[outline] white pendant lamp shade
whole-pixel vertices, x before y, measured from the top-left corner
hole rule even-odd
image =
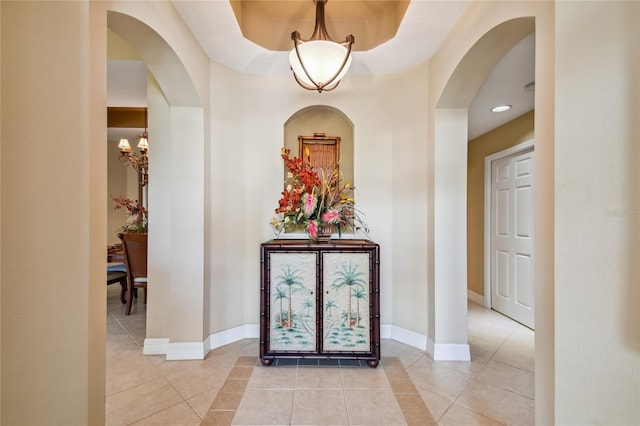
[[[312,40],[307,42],[298,44],[298,53],[295,48],[290,52],[289,59],[291,67],[297,80],[303,85],[312,90],[316,90],[320,88],[324,90],[330,90],[335,87],[348,71],[352,61],[352,57],[347,48],[342,45],[332,41],[324,40]],[[341,68],[344,62],[344,67]]]
[[[295,79],[299,85],[308,90],[315,90],[319,92],[332,90],[336,87],[347,72],[352,62],[351,49],[355,40],[352,34],[347,36],[344,42],[339,43],[332,40],[327,33],[324,16],[324,7],[328,0],[314,0],[316,7],[316,18],[314,31],[310,39],[306,40],[302,39],[296,30],[291,35],[295,48],[290,52],[289,60]]]

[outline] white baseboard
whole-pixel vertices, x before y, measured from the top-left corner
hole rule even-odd
[[[471,301],[480,305],[484,307],[487,307],[485,301],[485,297],[473,291],[469,290],[467,290],[467,292],[468,300],[472,300]]]
[[[259,329],[257,324],[247,324],[217,333],[212,334],[202,342],[178,342],[172,343],[169,338],[146,338],[144,342],[143,355],[166,355],[166,360],[193,360],[204,359],[210,350],[247,338],[259,338]]]
[[[431,339],[427,339],[427,351],[432,357],[434,361],[471,361],[470,352],[470,348],[468,344],[436,344]]]
[[[259,338],[259,324],[246,324],[209,335],[210,349],[212,350],[225,345],[247,338]]]
[[[144,342],[143,353],[145,355],[165,355],[167,360],[199,360],[204,359],[210,350],[209,337],[203,342],[187,342],[171,343],[169,338],[146,338]]]
[[[389,338],[408,345],[424,351],[426,347],[427,336],[399,327],[392,325],[383,325],[381,327],[381,338]],[[383,334],[382,331],[386,328],[388,328],[388,333]]]
[[[202,342],[183,342],[169,343],[169,344],[166,354],[166,360],[200,360],[204,359],[211,349],[210,341],[209,337]]]
[[[170,339],[166,338],[145,338],[144,342],[143,351],[143,355],[164,355],[167,353],[168,347],[170,343]]]
[[[143,353],[149,355],[166,354],[166,360],[189,360],[204,359],[210,350],[247,338],[259,338],[259,324],[245,324],[210,335],[204,342],[188,342],[172,343],[166,338],[145,338]],[[470,352],[468,344],[435,344],[426,336],[419,333],[389,324],[381,324],[381,339],[392,339],[427,352],[436,360],[470,361]]]

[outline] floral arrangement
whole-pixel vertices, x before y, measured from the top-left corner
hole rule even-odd
[[[338,230],[339,235],[346,229],[361,230],[367,234],[368,230],[358,215],[353,196],[354,186],[350,183],[342,184],[337,167],[327,176],[320,177],[311,164],[309,151],[305,149],[305,158],[290,157],[290,150],[282,148],[281,155],[287,169],[287,176],[285,182],[285,189],[275,211],[279,215],[272,218],[271,224],[277,235],[285,228],[298,225],[303,226],[312,241],[317,241],[319,234],[330,233],[334,227]]]
[[[120,229],[126,233],[134,232],[141,233],[148,233],[148,210],[137,201],[139,200],[131,200],[131,199],[119,196],[120,197],[112,197],[115,204],[114,209],[117,210],[123,208],[127,210],[127,217],[128,215],[127,223]]]

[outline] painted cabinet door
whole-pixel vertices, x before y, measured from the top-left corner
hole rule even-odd
[[[270,346],[273,351],[315,352],[317,343],[316,322],[316,269],[318,253],[314,252],[291,253],[275,252],[270,255],[271,267],[270,271],[271,275],[270,279],[271,283],[270,300],[271,311],[270,320]]]
[[[370,316],[369,307],[370,285],[370,253],[331,253],[325,252],[322,254],[323,268],[322,298],[323,302],[323,352],[340,351],[370,351]]]

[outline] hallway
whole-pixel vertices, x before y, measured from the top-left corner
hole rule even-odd
[[[247,339],[216,349],[202,361],[166,361],[164,356],[143,356],[142,349],[145,333],[145,307],[141,300],[134,303],[131,316],[125,316],[119,297],[119,286],[109,286],[107,294],[107,356],[106,425],[265,425],[269,424],[402,425],[534,425],[534,333],[529,329],[477,304],[469,302],[468,329],[472,362],[435,362],[422,351],[393,340],[383,339],[381,365],[376,369],[347,365],[339,367],[274,366],[263,368],[257,358],[258,339]]]

